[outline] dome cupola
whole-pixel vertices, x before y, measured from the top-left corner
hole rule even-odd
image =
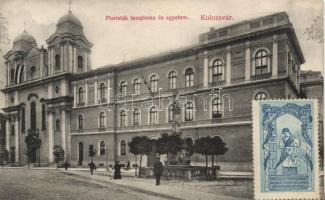
[[[22,51],[26,52],[28,50],[32,47],[37,45],[35,38],[31,35],[25,30],[15,38],[13,44],[13,51]]]
[[[60,34],[65,33],[70,33],[74,35],[83,35],[83,27],[81,21],[69,10],[67,14],[63,15],[58,21],[57,26],[56,33]]]

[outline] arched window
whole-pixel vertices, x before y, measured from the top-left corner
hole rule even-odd
[[[126,91],[127,85],[126,81],[122,81],[120,84],[120,92],[123,94],[121,95],[126,95]]]
[[[217,82],[221,80],[222,80],[223,76],[223,64],[221,60],[219,59],[218,59],[214,61],[212,67],[212,74],[213,82]]]
[[[139,95],[140,94],[141,84],[140,80],[137,78],[134,80],[134,93],[135,95]]]
[[[120,155],[122,156],[126,156],[126,141],[124,140],[123,139],[120,143]]]
[[[84,103],[84,91],[83,87],[80,87],[78,90],[78,102],[80,103]]]
[[[55,57],[55,67],[56,69],[60,69],[60,55],[57,54]]]
[[[31,120],[30,118],[31,126],[30,125],[31,129],[36,129],[36,104],[35,102],[31,102],[30,107],[30,112]]]
[[[80,115],[78,117],[78,129],[83,129],[83,117],[84,116]]]
[[[258,75],[266,73],[268,73],[268,54],[266,50],[259,50],[255,55],[255,74]]]
[[[258,92],[255,96],[255,100],[266,100],[267,98],[267,94],[263,92]]]
[[[170,72],[168,76],[169,80],[169,87],[171,90],[176,89],[176,73],[177,72],[173,71],[171,72]]]
[[[37,67],[33,66],[30,68],[30,75],[31,79],[34,79],[35,78],[36,68]]]
[[[133,115],[133,124],[135,125],[139,125],[140,123],[140,112],[138,108],[136,108],[135,110],[134,108]]]
[[[150,78],[150,87],[152,92],[157,92],[158,90],[157,86],[158,84],[158,79],[157,75],[152,75]]]
[[[194,73],[192,68],[188,68],[187,70],[186,68],[185,75],[185,87],[192,87],[193,85],[193,75]]]
[[[212,118],[221,118],[222,116],[222,102],[220,98],[214,98],[212,101]]]
[[[156,107],[152,107],[150,110],[149,119],[150,117],[149,122],[149,124],[152,125],[153,124],[157,124],[157,108]]]
[[[185,121],[193,121],[193,103],[191,102],[187,102],[185,105]]]
[[[100,102],[105,103],[107,102],[106,93],[107,90],[106,85],[105,83],[101,83],[99,88]]]
[[[169,106],[168,111],[168,122],[173,122],[174,118],[173,106]]]
[[[83,68],[83,57],[82,56],[78,56],[78,68],[81,69]]]
[[[22,107],[21,112],[21,131],[25,131],[25,109],[26,108]]]
[[[126,126],[126,111],[124,110],[120,112],[120,126],[122,127]]]
[[[104,141],[100,141],[100,143],[99,147],[100,151],[99,150],[100,155],[105,155],[106,148],[105,143]]]
[[[46,128],[46,109],[45,104],[42,104],[42,129],[45,130]]]
[[[55,124],[55,129],[56,131],[60,131],[61,130],[61,126],[60,119],[56,119]]]
[[[105,121],[106,117],[104,112],[101,112],[99,116],[99,128],[105,128]]]

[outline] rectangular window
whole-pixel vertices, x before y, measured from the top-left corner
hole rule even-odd
[[[263,20],[263,26],[273,24],[273,18],[271,18]]]
[[[260,22],[252,22],[254,23],[250,23],[250,28],[252,29],[260,27]]]

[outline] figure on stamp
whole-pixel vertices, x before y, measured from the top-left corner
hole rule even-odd
[[[301,143],[299,139],[298,139],[294,136],[292,134],[288,128],[284,128],[282,131],[282,137],[280,142],[279,143],[281,150],[281,155],[279,160],[276,166],[277,167],[281,164],[282,164],[283,170],[283,175],[292,176],[298,175],[298,169],[297,169],[300,164],[300,162],[297,155],[298,148],[299,148]]]

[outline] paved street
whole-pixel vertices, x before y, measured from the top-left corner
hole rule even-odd
[[[107,183],[107,184],[90,181],[88,182],[83,179],[76,177],[65,175],[55,170],[39,170],[17,169],[0,169],[0,199],[3,200],[76,200],[97,200],[112,199],[116,200],[121,199],[125,200],[130,199],[135,200],[139,199],[143,200],[150,199],[162,200],[162,198],[141,193],[112,184]]]

